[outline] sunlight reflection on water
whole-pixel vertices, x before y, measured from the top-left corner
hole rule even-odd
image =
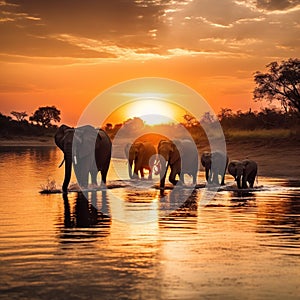
[[[14,149],[8,148],[0,150],[0,199],[0,299],[54,299],[73,298],[78,299],[90,297],[102,299],[183,299],[216,298],[297,299],[300,292],[300,186],[299,181],[260,177],[259,184],[263,189],[247,193],[238,193],[234,191],[219,191],[205,208],[198,204],[203,189],[174,191],[166,190],[167,195],[179,200],[189,194],[181,209],[160,216],[158,208],[164,205],[168,208],[168,203],[161,203],[158,190],[150,187],[146,190],[128,185],[105,191],[90,192],[87,200],[79,193],[70,193],[65,198],[61,194],[43,195],[38,194],[41,184],[45,183],[48,176],[54,178],[59,185],[63,178],[63,169],[57,169],[61,159],[61,153],[54,148]],[[143,220],[150,212],[152,221],[138,224],[126,221],[139,218]],[[107,184],[117,183],[110,172]],[[108,218],[106,213],[123,215],[116,218]],[[204,183],[204,174],[200,172],[198,183]],[[233,184],[228,175],[227,184]]]

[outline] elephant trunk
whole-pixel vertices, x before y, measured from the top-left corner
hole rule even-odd
[[[236,176],[236,180],[238,188],[241,189],[241,175],[237,175],[239,176]]]
[[[128,173],[131,180],[133,177],[132,167],[133,165],[133,160],[129,160],[128,163]]]
[[[209,183],[210,181],[209,177],[210,173],[210,168],[211,167],[207,166],[205,168],[205,174],[207,182]]]
[[[67,193],[68,186],[70,182],[71,177],[72,165],[72,159],[71,155],[65,155],[65,175],[63,184],[62,189],[64,193]]]
[[[160,190],[163,191],[165,186],[165,180],[167,172],[168,166],[169,166],[169,162],[164,160],[165,159],[161,159],[160,162]]]

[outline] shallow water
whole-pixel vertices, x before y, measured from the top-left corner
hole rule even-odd
[[[53,178],[59,186],[63,178],[63,169],[57,169],[63,155],[55,148],[0,148],[0,299],[9,299],[203,299],[299,299],[300,291],[300,181],[274,178],[259,178],[258,187],[249,193],[239,193],[231,190],[219,191],[206,206],[200,205],[204,188],[195,189],[167,190],[164,198],[160,197],[159,192],[151,182],[146,181],[135,184],[125,179],[127,166],[123,160],[113,160],[119,175],[111,169],[108,178],[108,191],[88,192],[88,201],[79,193],[69,193],[67,198],[60,194],[41,195],[39,191],[47,182],[47,178]],[[185,209],[172,211],[172,200],[177,206],[184,205]],[[200,186],[205,182],[202,171],[197,179]],[[227,176],[227,184],[232,185],[232,179]]]

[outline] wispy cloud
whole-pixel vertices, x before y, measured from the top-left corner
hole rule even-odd
[[[300,0],[203,0],[199,1],[187,0],[182,1],[170,0],[117,0],[111,1],[75,0],[68,2],[62,2],[58,0],[48,1],[31,0],[27,1],[16,0],[12,3],[0,0],[0,33],[1,37],[0,52],[19,57],[37,57],[70,58],[80,61],[120,61],[124,60],[145,61],[156,59],[167,59],[177,57],[198,57],[209,56],[224,57],[250,55],[255,55],[260,46],[260,55],[267,55],[275,48],[279,56],[281,49],[285,55],[295,56],[296,51],[299,47],[299,40],[294,37],[299,33],[300,7]],[[55,5],[64,6],[68,14],[58,13]]]

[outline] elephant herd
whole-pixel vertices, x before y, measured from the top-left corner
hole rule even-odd
[[[65,162],[65,175],[62,187],[63,192],[66,193],[70,182],[72,167],[73,166],[77,179],[79,185],[85,189],[88,185],[88,179],[90,174],[93,185],[97,186],[97,173],[101,172],[102,185],[106,185],[106,180],[111,158],[112,147],[112,143],[106,132],[88,125],[76,128],[73,128],[66,125],[61,125],[58,129],[55,135],[55,143],[61,149],[64,154],[64,159],[61,165]],[[156,148],[151,142],[135,142],[132,144],[127,144],[124,149],[125,154],[128,161],[128,174],[131,179],[138,178],[144,178],[144,169],[148,170],[149,174],[148,178],[151,179],[153,173],[160,176],[160,190],[163,191],[165,187],[165,181],[168,169],[170,166],[169,180],[173,185],[184,184],[184,173],[192,176],[194,186],[197,180],[198,164],[198,151],[194,141],[187,139],[182,140],[161,140]],[[205,170],[205,177],[208,184],[218,184],[225,185],[224,180],[226,169],[234,178],[237,183],[238,188],[242,188],[253,187],[257,172],[257,165],[254,161],[247,159],[241,161],[233,160],[228,163],[228,158],[226,154],[217,151],[215,152],[204,152],[201,156],[201,163]]]

